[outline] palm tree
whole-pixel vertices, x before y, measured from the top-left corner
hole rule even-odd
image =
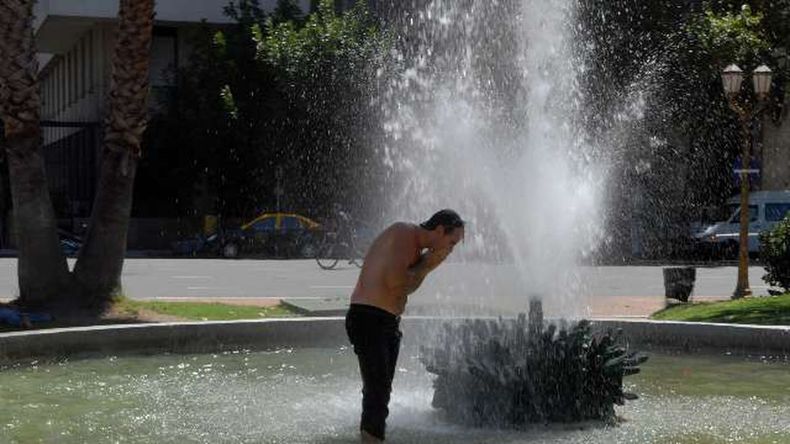
[[[81,250],[74,272],[78,290],[84,303],[98,307],[108,300],[120,287],[120,279],[126,248],[128,226],[132,204],[134,178],[141,151],[141,139],[147,125],[150,53],[154,12],[154,0],[120,0],[118,30],[113,59],[108,111],[105,123],[105,136],[99,185],[84,246]]]
[[[4,0],[0,5],[0,113],[4,126],[4,149],[7,157],[13,206],[13,222],[18,250],[18,274],[20,293],[19,303],[25,306],[34,307],[51,303],[65,294],[69,281],[68,267],[64,255],[59,246],[55,217],[47,184],[41,146],[40,105],[32,21],[32,10],[35,0]]]

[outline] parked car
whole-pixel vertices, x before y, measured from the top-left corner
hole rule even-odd
[[[749,214],[748,249],[750,253],[760,253],[759,233],[773,228],[780,221],[790,214],[790,189],[780,191],[761,191],[750,193],[749,198]],[[698,250],[702,252],[736,258],[739,246],[740,220],[740,196],[735,196],[727,201],[727,219],[713,224],[693,236]]]
[[[232,258],[247,254],[260,254],[277,257],[301,257],[306,258],[314,256],[317,243],[322,233],[321,225],[308,217],[299,214],[291,213],[273,212],[275,213],[264,213],[236,229],[226,229],[221,231],[214,242],[218,247],[219,254],[224,257]]]
[[[79,251],[82,246],[82,238],[68,231],[62,229],[58,229],[59,242],[62,250],[67,257],[76,257]]]
[[[171,245],[172,250],[175,255],[190,256],[195,256],[203,254],[215,254],[218,249],[218,233],[215,232],[209,235],[198,234],[191,237],[172,242]]]

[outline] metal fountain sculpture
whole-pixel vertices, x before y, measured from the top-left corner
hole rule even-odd
[[[452,321],[445,323],[435,345],[421,348],[421,359],[428,372],[435,374],[433,406],[443,411],[451,422],[484,427],[519,428],[532,423],[595,421],[612,422],[616,420],[614,405],[622,405],[628,400],[636,400],[638,395],[624,391],[623,378],[640,372],[639,365],[647,361],[647,356],[627,350],[620,331],[597,336],[592,333],[591,323],[585,319],[574,323],[561,321],[557,324],[544,321],[540,300],[530,302],[529,316],[522,314],[514,319]]]

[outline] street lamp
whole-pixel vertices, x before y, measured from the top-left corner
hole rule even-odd
[[[743,72],[736,64],[731,64],[722,71],[722,83],[731,109],[738,115],[741,126],[742,138],[741,168],[735,172],[740,173],[741,186],[740,195],[740,220],[738,278],[735,290],[733,294],[733,299],[749,296],[752,294],[748,280],[748,232],[750,219],[749,202],[749,174],[754,171],[749,169],[750,163],[751,133],[750,128],[754,119],[764,108],[763,104],[770,90],[772,75],[772,71],[766,65],[762,65],[755,69],[752,74],[753,85],[757,103],[748,96],[740,95],[741,87],[744,76]]]
[[[765,100],[767,97],[771,87],[772,73],[771,69],[765,65],[761,65],[754,70],[752,74],[755,93],[760,100]]]
[[[743,78],[743,72],[736,64],[732,64],[723,69],[722,78],[724,89],[729,99],[730,97],[737,95],[740,91]]]

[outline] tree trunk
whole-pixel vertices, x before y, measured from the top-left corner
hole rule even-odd
[[[47,183],[41,147],[40,102],[32,25],[32,14],[33,0],[10,0],[0,3],[0,82],[0,113],[4,122],[5,143],[9,172],[18,257],[19,301],[23,306],[34,307],[52,303],[65,294],[69,280],[68,266],[59,244],[56,221]]]
[[[105,136],[99,185],[84,246],[81,250],[74,272],[83,302],[90,305],[97,306],[109,301],[113,294],[120,289],[120,280],[126,248],[128,226],[132,204],[134,178],[140,153],[142,136],[147,124],[147,107],[150,54],[152,35],[154,0],[120,0],[118,31],[114,52],[108,114],[105,124]]]

